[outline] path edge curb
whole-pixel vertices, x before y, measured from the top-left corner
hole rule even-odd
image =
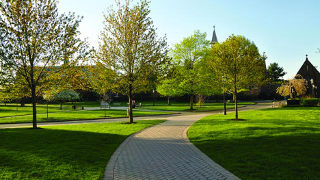
[[[183,138],[189,143],[191,148],[196,152],[198,152],[201,157],[201,159],[207,163],[207,164],[211,166],[228,179],[233,180],[239,180],[241,179],[229,171],[224,168],[220,165],[214,161],[208,156],[204,153],[192,143],[191,143],[190,139],[189,139],[187,134],[191,126],[198,121],[202,119],[202,118],[200,119],[195,121],[189,126],[184,130],[183,134]],[[211,114],[214,115],[218,115],[216,114]],[[212,115],[207,115],[210,116]],[[214,166],[211,165],[213,164]],[[205,117],[207,117],[206,115]]]
[[[116,164],[118,158],[121,153],[126,145],[127,144],[131,141],[133,137],[142,132],[146,130],[155,126],[161,125],[162,124],[166,122],[166,119],[164,122],[157,124],[141,130],[137,132],[132,134],[123,141],[112,155],[108,162],[104,172],[103,180],[113,180],[114,178],[114,168]]]

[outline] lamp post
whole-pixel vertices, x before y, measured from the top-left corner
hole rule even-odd
[[[155,90],[154,89],[152,90],[153,94],[153,106],[155,106]]]
[[[223,96],[224,110],[224,115],[226,115],[227,114],[226,107],[225,91],[225,80],[226,82],[225,76],[222,76],[223,88]]]

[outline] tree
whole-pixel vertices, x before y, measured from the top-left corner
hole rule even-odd
[[[290,96],[290,98],[302,97],[303,96],[307,94],[308,84],[307,80],[303,79],[301,75],[300,76],[299,74],[295,76],[295,78],[288,81],[284,83],[277,89],[277,93],[284,97]]]
[[[200,66],[201,59],[205,56],[206,50],[210,45],[210,41],[206,40],[206,33],[201,33],[198,29],[194,34],[184,39],[179,43],[175,45],[171,52],[173,59],[174,73],[166,79],[162,81],[161,85],[158,88],[163,95],[171,96],[182,95],[189,95],[190,99],[190,110],[193,110],[194,95],[201,94],[206,89],[200,77],[204,72],[200,71],[201,65]],[[209,82],[204,83],[208,84]]]
[[[91,66],[88,68],[89,72],[88,77],[90,86],[89,84],[90,89],[91,88],[100,95],[103,100],[106,101],[107,99],[107,93],[111,93],[112,91],[113,90],[118,88],[120,86],[119,85],[116,80],[117,76],[114,71],[110,69],[105,67],[102,63],[98,62],[94,65],[96,66]]]
[[[275,82],[280,80],[280,78],[282,78],[286,73],[283,68],[284,67],[281,67],[277,64],[279,63],[274,63],[276,62],[272,63],[268,66],[267,70],[268,76],[271,80]]]
[[[227,40],[221,43],[215,43],[211,50],[212,62],[211,66],[215,71],[217,80],[224,83],[224,89],[233,94],[233,98],[235,103],[235,119],[238,120],[238,100],[237,96],[238,92],[243,90],[252,88],[254,86],[259,87],[262,81],[265,76],[265,57],[260,55],[258,49],[255,44],[244,37],[240,36],[231,35]]]
[[[29,88],[31,93],[33,109],[33,128],[37,128],[36,104],[37,100],[36,97],[40,90],[39,86],[48,82],[44,80],[50,75],[57,73],[75,64],[78,59],[82,57],[85,50],[84,42],[78,38],[79,33],[78,28],[80,22],[80,18],[71,13],[59,15],[58,13],[56,0],[0,0],[0,32],[1,30],[0,38],[1,42],[0,49],[1,60],[5,61],[6,65],[10,66],[10,70],[15,78],[19,75],[23,81]]]
[[[60,110],[62,110],[62,104],[65,102],[73,102],[79,99],[79,94],[73,90],[63,90],[59,92],[53,96],[53,100],[56,101],[60,102]]]
[[[133,123],[132,108],[132,102],[134,94],[139,92],[148,91],[149,85],[151,82],[153,76],[161,70],[161,64],[164,64],[166,60],[167,46],[165,38],[158,38],[156,34],[156,30],[153,24],[152,20],[149,16],[150,12],[149,7],[150,2],[143,0],[136,4],[131,6],[131,0],[127,0],[122,5],[120,1],[116,1],[116,9],[110,9],[108,13],[105,16],[105,26],[101,35],[101,41],[97,55],[97,62],[101,63],[106,68],[116,73],[115,82],[120,85],[119,88],[115,88],[114,91],[128,96],[129,102],[128,112],[129,118],[129,122]]]

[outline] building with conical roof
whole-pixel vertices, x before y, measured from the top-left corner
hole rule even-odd
[[[212,46],[213,45],[217,42],[218,42],[215,30],[215,26],[212,27],[214,28],[211,42]]]
[[[315,68],[309,60],[308,57],[308,55],[306,55],[306,59],[305,61],[299,70],[297,74],[301,75],[303,78],[307,80],[308,84],[307,96],[314,97],[320,98],[320,75],[319,71]]]

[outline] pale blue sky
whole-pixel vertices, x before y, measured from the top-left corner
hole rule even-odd
[[[293,77],[305,60],[305,54],[309,54],[309,60],[320,69],[320,53],[316,53],[318,47],[320,48],[320,0],[212,0],[151,0],[151,16],[160,35],[166,34],[170,46],[181,41],[185,37],[189,36],[197,29],[208,34],[208,39],[211,39],[213,27],[211,26],[216,25],[216,29],[218,41],[224,41],[230,34],[242,35],[255,42],[261,53],[265,51],[268,57],[267,63],[278,62],[288,73],[285,78],[289,78]],[[98,37],[103,27],[103,14],[110,5],[114,4],[114,0],[60,0],[58,7],[61,12],[73,12],[84,17],[80,29],[83,37],[87,37],[91,45],[97,47]]]

